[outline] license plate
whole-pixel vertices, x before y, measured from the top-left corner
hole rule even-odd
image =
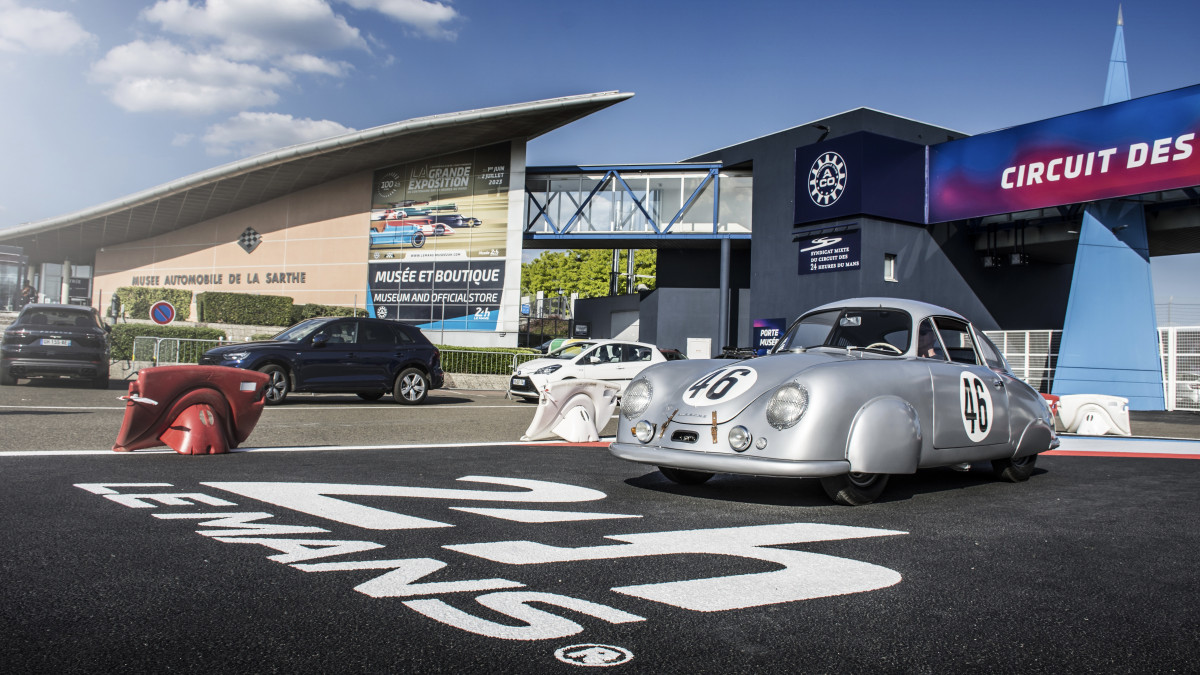
[[[512,378],[512,386],[522,386],[526,384],[525,378]]]
[[[61,346],[65,347],[71,345],[71,341],[67,339],[60,339],[44,338],[40,340],[40,344],[44,346]]]

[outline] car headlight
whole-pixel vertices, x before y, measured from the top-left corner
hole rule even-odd
[[[561,364],[556,364],[547,366],[537,369],[533,374],[544,375],[553,373],[561,368]]]
[[[229,352],[222,355],[221,359],[228,361],[239,361],[246,358],[251,354],[247,351],[240,351],[238,352]]]
[[[657,426],[646,420],[641,420],[634,426],[633,431],[634,436],[642,443],[647,443],[652,439]]]
[[[806,389],[798,384],[790,383],[776,390],[767,405],[766,416],[768,423],[773,427],[780,430],[790,428],[798,422],[806,411],[809,397]]]
[[[746,427],[738,425],[731,428],[727,436],[730,446],[737,452],[742,452],[748,449],[753,439],[752,435]]]
[[[653,395],[653,389],[649,381],[645,379],[638,379],[629,385],[622,397],[621,404],[621,414],[628,419],[634,419],[639,417],[647,410]]]

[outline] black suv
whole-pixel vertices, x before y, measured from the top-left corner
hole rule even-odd
[[[18,378],[51,377],[65,377],[86,379],[94,388],[108,388],[110,355],[109,328],[102,320],[96,309],[83,306],[38,303],[26,305],[13,323],[5,329],[0,350],[0,385],[16,385]]]
[[[282,403],[290,392],[353,393],[366,400],[377,400],[390,391],[398,403],[417,404],[424,402],[429,390],[443,387],[444,380],[439,351],[417,328],[396,322],[369,318],[334,317],[309,319],[296,324],[267,341],[236,343],[209,349],[198,362],[204,365],[220,365],[256,370],[270,375],[271,380],[266,393],[266,403],[271,405]]]

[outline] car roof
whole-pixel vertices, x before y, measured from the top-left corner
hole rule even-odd
[[[865,297],[861,298],[852,298],[825,304],[802,313],[805,315],[820,311],[843,308],[884,308],[895,309],[907,312],[918,320],[927,316],[948,316],[970,322],[965,317],[958,313],[940,306],[916,300],[901,298],[877,297]]]

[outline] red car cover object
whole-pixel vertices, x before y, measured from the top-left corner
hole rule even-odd
[[[113,451],[124,452],[166,444],[180,454],[216,454],[228,452],[248,437],[262,414],[265,388],[270,376],[255,371],[219,366],[184,365],[152,367],[139,371],[137,379],[130,383],[123,422]]]

